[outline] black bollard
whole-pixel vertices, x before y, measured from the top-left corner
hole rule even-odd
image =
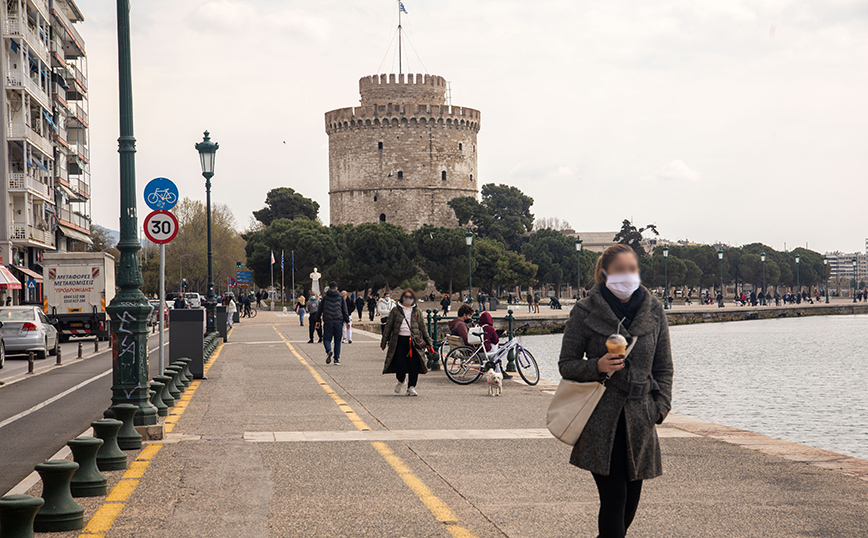
[[[155,380],[150,382],[149,385],[154,393],[151,398],[151,403],[158,409],[158,416],[168,416],[168,407],[162,399],[161,395],[165,387],[164,383]]]
[[[175,401],[169,390],[169,385],[171,382],[171,377],[162,375],[158,376],[154,376],[154,380],[163,384],[162,393],[161,391],[160,397],[164,404],[168,407],[174,407]]]
[[[164,370],[164,375],[170,376],[172,380],[169,385],[169,389],[170,393],[175,400],[179,400],[182,392],[183,384],[179,383],[179,371],[176,367],[170,366]]]
[[[79,464],[79,468],[72,477],[70,489],[73,497],[90,497],[107,495],[107,477],[99,471],[96,461],[97,453],[103,444],[103,440],[92,437],[79,437],[66,442],[72,452],[74,461]]]
[[[62,363],[62,349],[60,345],[58,343],[57,347],[56,360],[56,365],[61,365]]]
[[[137,410],[136,405],[125,403],[117,404],[111,407],[116,419],[121,421],[123,424],[117,435],[117,442],[119,447],[123,450],[139,450],[142,446],[142,437],[136,430],[134,424],[134,416]]]
[[[83,345],[81,341],[79,341],[78,344],[78,349],[77,358],[80,359],[82,358],[83,354]]]
[[[8,495],[0,498],[0,538],[34,538],[34,519],[37,513],[44,504],[43,498],[27,495]]]
[[[34,352],[30,351],[29,353],[28,351],[28,369],[27,373],[29,374],[33,374],[34,372]]]
[[[43,487],[42,496],[45,502],[43,506],[38,512],[34,521],[34,530],[38,532],[56,532],[80,529],[84,527],[84,509],[73,499],[70,488],[72,475],[80,468],[77,463],[66,460],[49,460],[39,464],[35,468],[41,478]]]
[[[101,471],[123,470],[127,468],[127,456],[119,447],[117,441],[117,435],[123,424],[121,421],[113,419],[101,419],[90,423],[94,431],[94,436],[103,440],[104,444],[99,448],[96,459],[97,467]]]
[[[179,375],[179,381],[183,385],[185,389],[189,386],[191,381],[187,379],[186,370],[187,370],[185,362],[179,360],[172,363],[172,366],[176,366],[180,368]]]

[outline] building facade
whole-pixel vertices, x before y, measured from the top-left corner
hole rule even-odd
[[[854,268],[853,261],[856,260],[855,274],[860,282],[868,282],[868,256],[864,253],[857,252],[853,253],[845,253],[838,251],[825,253],[825,257],[829,266],[830,278],[833,282],[841,281],[846,287],[850,287],[848,283],[854,278]]]
[[[426,224],[438,226],[457,226],[457,220],[448,202],[455,197],[478,196],[477,137],[480,127],[480,112],[474,109],[448,105],[446,101],[447,84],[443,77],[417,74],[364,76],[359,82],[361,106],[338,109],[325,113],[326,132],[329,138],[329,176],[330,222],[334,224],[359,224],[369,222],[387,222],[399,225],[409,231]]]
[[[0,47],[0,66],[4,87],[0,101],[0,141],[4,180],[0,192],[0,263],[7,266],[23,285],[19,291],[14,284],[0,287],[0,299],[12,298],[14,303],[42,303],[42,262],[44,251],[85,250],[90,244],[90,194],[87,77],[87,63],[84,42],[75,25],[84,19],[73,0],[5,0],[0,7]]]

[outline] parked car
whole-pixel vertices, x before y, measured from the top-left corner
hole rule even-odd
[[[196,292],[189,292],[184,294],[185,299],[187,302],[190,308],[201,308],[201,296]]]
[[[5,352],[16,353],[24,353],[32,351],[36,353],[37,358],[44,359],[49,354],[56,355],[59,344],[58,331],[39,306],[0,307],[0,331],[4,344]]]

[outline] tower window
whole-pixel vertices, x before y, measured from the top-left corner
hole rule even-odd
[[[459,143],[458,147],[459,146],[458,150],[459,148],[459,151],[462,151],[463,149],[463,147],[462,143]]]
[[[379,219],[380,222],[386,222],[386,215],[384,214],[380,214]]]
[[[379,201],[378,200],[378,196],[376,195],[374,195],[373,200],[375,202]]]
[[[398,171],[397,176],[398,180],[403,179],[403,171]]]
[[[447,179],[446,175],[446,171],[442,171],[441,174],[441,180],[445,181]]]
[[[379,142],[378,145],[378,150],[382,150],[383,148],[383,142]]]
[[[470,180],[472,183],[473,179],[473,174],[470,174]]]

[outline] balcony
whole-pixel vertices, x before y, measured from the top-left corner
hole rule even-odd
[[[67,108],[67,97],[66,90],[59,84],[54,81],[51,85],[52,98],[58,103],[60,104],[63,109]]]
[[[76,66],[71,64],[66,64],[66,72],[63,76],[71,88],[75,90],[75,93],[80,93],[82,94],[87,93],[88,81],[83,72]],[[77,97],[69,96],[69,99],[77,99]]]
[[[6,87],[13,89],[24,89],[44,107],[50,109],[51,107],[49,98],[46,92],[40,87],[38,83],[34,81],[28,76],[21,71],[8,71],[6,74]]]
[[[77,103],[69,102],[67,108],[70,113],[70,119],[80,124],[82,128],[88,128],[89,119],[88,115],[85,111],[82,106]]]
[[[70,226],[70,225],[86,233],[90,233],[90,221],[81,215],[74,213],[67,209],[60,209],[58,212],[58,219],[65,225]]]
[[[61,23],[69,37],[70,44],[79,52],[73,56],[81,56],[85,55],[85,42],[73,24],[70,22],[65,13],[55,8],[51,8],[51,14]]]
[[[75,142],[69,142],[69,154],[81,158],[84,162],[89,163],[89,148],[85,145],[81,143]]]
[[[53,248],[55,245],[54,234],[48,230],[44,230],[28,224],[13,224],[10,228],[10,239],[14,242],[20,242],[35,243],[41,246]],[[44,223],[43,227],[48,228]]]
[[[53,194],[51,188],[37,179],[29,176],[23,173],[8,173],[8,183],[10,191],[16,191],[20,192],[24,191],[28,192],[45,200],[53,203]]]
[[[38,148],[45,155],[53,158],[53,147],[50,141],[30,127],[21,122],[17,122],[8,126],[8,137],[11,139],[25,139]]]
[[[80,180],[72,181],[74,180],[70,179],[70,184],[75,186],[76,192],[85,198],[90,198],[90,185],[84,181]]]
[[[47,63],[49,56],[48,48],[43,40],[39,39],[38,32],[25,23],[16,15],[12,15],[5,20],[4,27],[6,36],[17,36],[25,40],[32,51],[36,53],[41,59]]]

